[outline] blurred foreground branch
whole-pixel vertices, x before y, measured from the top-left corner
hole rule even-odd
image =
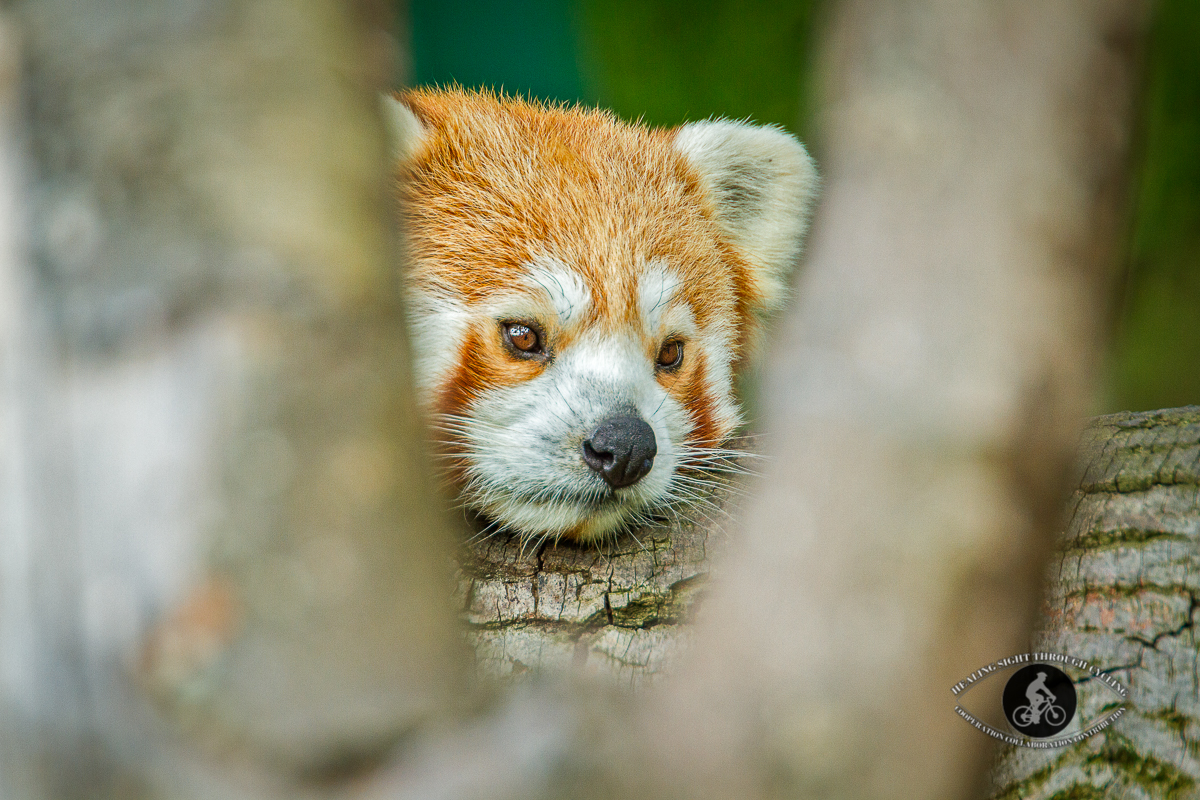
[[[1035,614],[1079,421],[1085,416],[1120,241],[1137,51],[1145,22],[1144,5],[1124,2],[989,3],[895,0],[839,3],[827,43],[826,186],[794,312],[782,327],[766,389],[771,466],[749,501],[740,537],[695,633],[691,656],[650,717],[659,760],[675,765],[691,797],[951,798],[977,791],[991,744],[950,712],[949,687],[972,669],[1023,649]]]
[[[4,289],[3,484],[0,722],[0,794],[7,798],[221,797],[247,773],[286,781],[375,757],[458,688],[449,651],[458,643],[443,599],[449,535],[436,503],[409,389],[406,342],[387,224],[386,157],[376,98],[387,75],[363,18],[367,6],[328,1],[90,3],[40,0],[16,4],[5,16],[7,205]]]

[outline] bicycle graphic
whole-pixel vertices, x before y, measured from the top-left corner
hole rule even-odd
[[[1026,728],[1038,724],[1044,717],[1047,724],[1053,727],[1057,727],[1065,723],[1068,714],[1057,702],[1057,697],[1046,685],[1047,672],[1037,672],[1037,678],[1029,684],[1025,691],[1029,704],[1020,706],[1013,710],[1012,719],[1019,728]]]
[[[1075,717],[1078,707],[1078,698],[1074,683],[1070,677],[1060,669],[1048,663],[1036,662],[1017,669],[1006,681],[1002,696],[1001,703],[1004,716],[1013,733],[1037,739],[1045,739],[1054,736],[1067,728]]]
[[[1013,720],[1018,727],[1025,728],[1037,724],[1042,721],[1043,715],[1047,724],[1056,727],[1063,724],[1066,719],[1066,711],[1055,702],[1039,698],[1039,705],[1023,705],[1013,711]]]

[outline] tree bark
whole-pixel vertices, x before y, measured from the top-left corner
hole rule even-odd
[[[641,529],[607,545],[581,547],[567,542],[530,548],[511,538],[468,546],[460,559],[459,596],[481,679],[518,678],[530,670],[578,669],[636,689],[664,676],[677,659],[695,604],[708,578],[710,541],[716,535],[707,526],[693,522]]]
[[[687,641],[690,623],[707,585],[711,566],[736,535],[730,499],[746,489],[744,481],[728,475],[688,513],[622,534],[614,540],[580,545],[569,542],[528,544],[504,532],[483,538],[470,537],[459,553],[457,601],[475,654],[477,674],[483,679],[518,679],[532,671],[567,668],[600,678],[606,684],[640,688],[656,682],[671,670]],[[743,437],[733,444],[737,450],[752,452],[751,438]],[[738,467],[751,474],[758,464],[754,461]]]
[[[1051,586],[1040,628],[1031,641],[1030,651],[1060,653],[1081,658],[1114,676],[1130,691],[1124,715],[1110,728],[1078,744],[1055,751],[1005,747],[994,773],[994,798],[1032,800],[1054,797],[1168,798],[1193,796],[1200,778],[1200,651],[1195,625],[1200,599],[1200,406],[1152,412],[1118,414],[1094,419],[1081,437],[1077,486],[1068,505],[1068,520],[1050,576]],[[1099,709],[1120,700],[1108,692],[1081,690],[1080,714],[1096,718]]]

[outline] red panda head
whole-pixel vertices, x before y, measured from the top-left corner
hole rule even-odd
[[[421,90],[389,99],[387,112],[396,140],[397,174],[408,258],[406,284],[419,396],[437,422],[454,461],[453,476],[467,506],[526,536],[600,537],[695,497],[696,470],[722,457],[720,446],[740,423],[732,386],[735,369],[745,360],[766,315],[782,303],[788,273],[799,254],[817,178],[811,160],[796,139],[777,129],[724,121],[694,123],[669,131],[622,123],[604,110],[543,106],[484,93]]]

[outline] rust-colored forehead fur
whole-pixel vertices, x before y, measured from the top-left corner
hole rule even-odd
[[[745,329],[747,268],[724,239],[714,219],[714,205],[683,158],[672,146],[672,133],[624,123],[606,111],[574,107],[546,106],[472,91],[415,91],[402,98],[427,129],[421,146],[402,169],[403,204],[417,287],[452,292],[470,304],[517,285],[530,260],[555,257],[580,274],[592,295],[591,323],[615,327],[631,322],[638,312],[637,278],[648,260],[663,259],[680,279],[679,291],[702,327],[713,319],[733,322],[733,331]]]

